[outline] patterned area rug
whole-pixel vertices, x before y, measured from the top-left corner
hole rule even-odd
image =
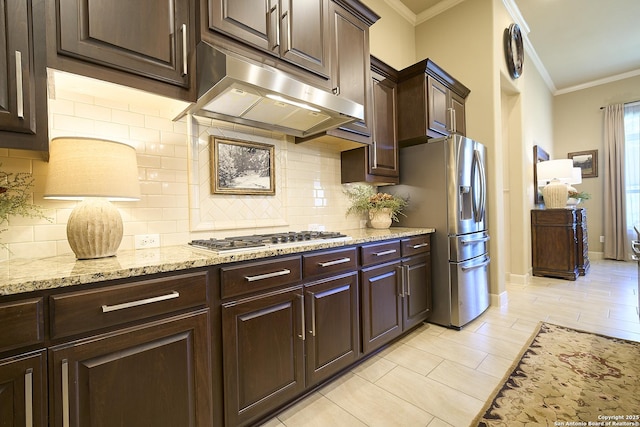
[[[589,333],[542,322],[513,368],[471,425],[484,426],[640,426],[640,343]]]

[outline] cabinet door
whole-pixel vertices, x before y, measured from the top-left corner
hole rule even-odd
[[[282,0],[282,7],[280,23],[281,27],[280,34],[280,56],[285,59],[328,78],[329,74],[330,43],[329,38],[329,19],[328,0],[310,0],[304,1]]]
[[[397,112],[396,108],[397,102],[397,84],[376,73],[372,73],[372,104],[373,118],[372,122],[373,126],[372,145],[369,149],[369,174],[380,176],[399,177],[399,172],[398,163]]]
[[[22,427],[26,426],[43,427],[47,426],[46,384],[45,351],[36,352],[2,360],[0,360],[0,427]]]
[[[431,312],[431,278],[430,253],[413,257],[403,262],[404,275],[403,280],[403,323],[404,331],[422,322],[427,319]]]
[[[223,304],[222,310],[224,390],[225,416],[227,426],[242,426],[251,424],[260,417],[297,396],[305,388],[304,369],[304,348],[305,330],[301,288],[297,288],[269,294],[260,297]]]
[[[48,128],[46,82],[46,60],[44,3],[40,0],[0,0],[0,147],[42,150],[48,149]]]
[[[111,333],[72,342],[49,349],[49,369],[52,382],[51,412],[53,417],[53,426],[93,427],[136,426],[173,427],[177,426],[204,427],[213,425],[212,414],[212,380],[209,317],[209,309],[202,310]]]
[[[217,30],[264,50],[273,51],[279,47],[276,41],[277,32],[276,28],[279,22],[279,0],[209,0],[209,29]]]
[[[466,128],[465,105],[465,99],[462,97],[451,91],[449,91],[450,97],[450,107],[453,111],[453,117],[454,123],[449,126],[449,129],[458,134],[462,135],[466,135]]]
[[[306,339],[307,375],[307,387],[327,378],[353,363],[358,358],[359,352],[358,287],[357,271],[343,276],[313,283],[305,286]]]
[[[427,97],[428,101],[428,125],[430,130],[438,134],[445,135],[449,135],[449,128],[450,116],[448,96],[448,90],[446,86],[430,76],[427,76],[427,87],[428,93]]]
[[[331,2],[331,31],[333,48],[331,68],[334,93],[363,105],[365,110],[364,121],[357,121],[339,128],[361,135],[365,138],[360,142],[369,143],[371,132],[370,125],[371,121],[370,84],[369,27],[367,25],[335,3]]]
[[[402,333],[402,305],[400,295],[401,291],[400,272],[400,261],[397,261],[370,268],[362,269],[361,276],[362,302],[362,319],[363,351],[366,354],[388,342]]]
[[[59,0],[57,22],[57,29],[59,36],[58,53],[67,55],[179,86],[189,87],[188,73],[190,69],[188,61],[190,40],[196,40],[189,33],[195,31],[190,22],[190,0],[180,0],[159,2],[155,0],[91,0]]]

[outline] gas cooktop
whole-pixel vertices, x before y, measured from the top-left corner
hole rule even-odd
[[[241,251],[263,248],[284,247],[300,246],[314,243],[346,241],[351,240],[351,237],[338,232],[316,231],[300,231],[298,232],[288,232],[229,237],[222,239],[217,239],[213,238],[207,239],[194,240],[188,243],[194,247],[220,252]]]

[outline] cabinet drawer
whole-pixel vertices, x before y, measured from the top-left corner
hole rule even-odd
[[[303,273],[304,277],[308,277],[317,275],[334,274],[357,269],[357,253],[356,248],[341,249],[326,251],[310,254],[303,255]]]
[[[2,332],[0,335],[0,353],[5,351],[43,342],[44,334],[43,298],[33,298],[29,299],[10,302],[0,304],[0,324],[2,328]]]
[[[226,298],[249,293],[269,288],[282,286],[295,283],[301,280],[302,276],[301,261],[300,256],[293,256],[280,259],[246,263],[230,267],[226,267],[221,268],[221,298]]]
[[[401,255],[400,240],[395,240],[393,241],[389,241],[361,246],[361,255],[362,265],[364,266],[376,264],[399,258]]]
[[[428,234],[413,237],[401,240],[401,250],[402,256],[409,256],[421,253],[429,252],[431,250],[431,246],[430,242],[431,236]]]
[[[195,273],[104,287],[99,289],[73,292],[50,297],[51,323],[51,335],[53,339],[161,315],[207,304],[207,272]]]

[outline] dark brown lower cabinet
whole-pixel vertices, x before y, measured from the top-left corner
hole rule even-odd
[[[304,320],[302,287],[299,286],[254,297],[223,304],[222,311],[222,320],[225,421],[225,426],[242,426],[251,424],[268,412],[286,403],[294,398],[305,389],[304,370]]]
[[[115,426],[192,427],[207,427],[213,425],[212,410],[212,386],[209,309],[205,308],[192,312],[101,335],[91,337],[59,345],[49,349],[50,395],[50,411],[52,415],[52,427],[111,427]]]
[[[0,427],[22,427],[26,426],[43,427],[47,426],[46,383],[46,354],[44,350],[0,360]]]
[[[430,254],[426,253],[402,260],[362,269],[362,318],[363,352],[366,354],[389,342],[411,328],[421,323],[428,318],[431,312],[431,279]]]
[[[306,329],[306,383],[307,387],[326,379],[355,362],[359,355],[358,279],[358,272],[353,272],[338,277],[334,277],[305,285],[304,290],[305,299]]]

